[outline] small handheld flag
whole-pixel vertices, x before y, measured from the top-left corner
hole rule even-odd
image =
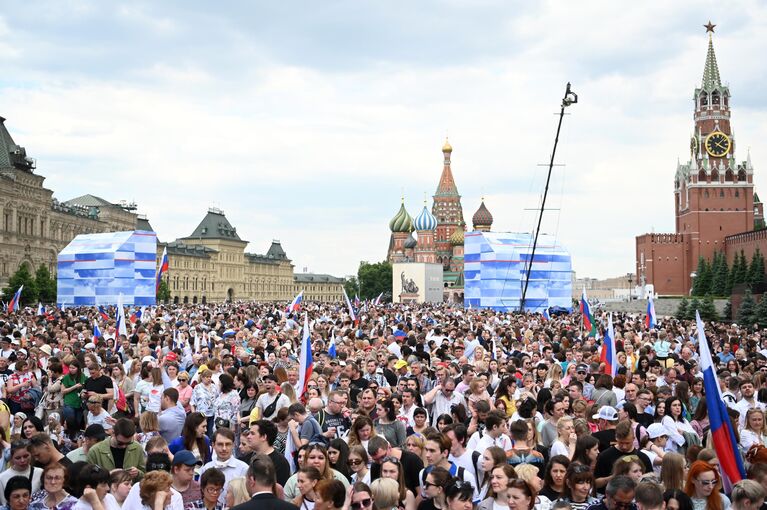
[[[342,286],[343,295],[349,311],[350,318],[356,326],[357,320],[356,315],[353,308],[350,300],[343,287]]]
[[[703,323],[696,309],[696,322],[700,355],[700,367],[703,372],[705,393],[708,404],[708,416],[710,424],[710,432],[722,473],[734,484],[746,477],[745,470],[726,405],[722,397],[714,365],[705,334]]]
[[[596,324],[591,313],[586,294],[585,288],[584,286],[580,303],[580,311],[582,315],[583,329],[588,331],[588,336],[596,336]]]
[[[301,305],[303,298],[303,289],[291,302],[286,309],[286,313],[290,313],[300,311]]]
[[[656,316],[653,298],[652,293],[651,293],[648,300],[647,313],[645,320],[645,326],[649,329],[654,329],[656,326]]]
[[[306,390],[313,371],[313,360],[311,348],[311,336],[308,319],[308,315],[306,313],[303,330],[303,335],[299,358],[299,369],[298,392],[297,396],[300,400]]]
[[[380,303],[381,299],[383,295],[383,292],[381,292],[377,297],[375,300],[374,305],[378,306]]]
[[[160,265],[157,271],[156,282],[156,293],[158,293],[162,279],[163,274],[168,271],[169,263],[167,253],[167,247],[165,247],[162,256],[161,260]]]
[[[124,335],[127,337],[128,334],[125,313],[123,303],[123,297],[122,293],[118,295],[117,312],[117,331],[118,335]]]
[[[40,303],[38,304],[37,315],[40,316],[45,315],[45,307]]]
[[[104,321],[108,321],[110,317],[109,316],[104,307],[105,306],[99,305],[98,310],[99,314]]]
[[[550,321],[551,317],[550,319],[549,309],[547,306],[544,310],[542,315],[544,320],[549,321]]]
[[[20,300],[22,291],[24,286],[21,285],[9,302],[7,308],[8,312],[13,312],[18,310],[20,306]]]
[[[102,338],[102,334],[98,326],[97,320],[96,322],[94,319],[94,323],[93,336],[96,338]]]
[[[337,357],[336,346],[336,339],[334,331],[332,331],[332,334],[328,349],[328,354],[331,358],[335,358]]]
[[[600,360],[605,363],[604,373],[613,377],[616,376],[618,367],[615,337],[612,320],[612,314],[610,314],[608,320],[608,327],[603,339],[603,343]]]

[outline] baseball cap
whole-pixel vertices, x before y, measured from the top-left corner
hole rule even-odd
[[[662,436],[669,436],[668,432],[662,424],[658,423],[652,423],[647,429],[648,435],[650,439],[655,439]]]
[[[174,454],[172,464],[175,465],[181,465],[181,464],[189,466],[201,465],[203,463],[197,459],[191,451],[187,450],[180,450]]]
[[[618,421],[618,414],[615,408],[608,406],[604,406],[600,408],[598,413],[592,416],[593,419],[603,419],[607,421]]]
[[[584,372],[588,373],[588,366],[585,364],[578,364],[576,367],[576,372]]]
[[[399,359],[394,365],[395,369],[400,369],[404,367],[407,367],[408,366],[407,361]]]
[[[174,352],[169,352],[165,357],[167,361],[176,361],[178,357],[176,353]]]

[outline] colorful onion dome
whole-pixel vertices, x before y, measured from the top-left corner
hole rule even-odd
[[[449,142],[447,138],[446,139],[445,143],[443,146],[442,151],[445,153],[451,153],[453,149]]]
[[[413,231],[413,224],[411,216],[407,212],[404,205],[404,198],[403,198],[400,209],[390,222],[389,225],[390,230],[394,233],[408,233]]]
[[[464,244],[464,224],[462,223],[459,227],[455,229],[451,235],[449,240],[452,246],[459,246]]]
[[[408,237],[405,241],[404,244],[404,248],[407,249],[415,249],[417,245],[417,241],[413,236],[411,232]]]
[[[415,230],[419,231],[434,230],[437,228],[437,220],[427,208],[425,203],[421,212],[417,217],[414,222],[414,226]]]
[[[477,230],[481,227],[490,228],[493,222],[493,217],[485,205],[483,198],[481,204],[478,210],[474,214],[472,218],[473,225],[475,230]]]

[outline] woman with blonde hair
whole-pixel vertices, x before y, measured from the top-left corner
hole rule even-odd
[[[374,480],[370,486],[372,498],[374,503],[374,508],[377,510],[395,510],[398,508],[399,498],[399,486],[394,480],[387,478],[380,478],[375,480]]]
[[[416,455],[423,460],[423,451],[425,444],[424,437],[414,434],[409,436],[408,436],[405,442],[405,449],[410,452]]]
[[[684,456],[675,452],[669,452],[664,455],[661,465],[660,481],[667,491],[672,489],[682,490],[685,484],[684,475],[686,466],[686,462]]]
[[[740,432],[740,445],[743,452],[748,451],[751,446],[755,444],[760,444],[767,447],[767,431],[765,421],[765,414],[761,409],[757,408],[747,410],[745,418],[745,427]]]
[[[295,391],[294,387],[290,383],[286,381],[281,384],[280,387],[281,392],[289,399],[291,404],[297,403],[298,401]]]
[[[561,384],[563,373],[561,365],[558,363],[553,363],[549,369],[546,376],[544,383],[544,388],[551,388],[552,382],[557,381]]]
[[[572,459],[575,449],[577,438],[573,424],[573,419],[566,416],[561,418],[557,422],[557,438],[552,444],[549,456],[564,455]]]
[[[242,504],[250,500],[250,496],[248,492],[245,477],[238,477],[231,480],[228,485],[226,496],[226,506],[229,508]]]
[[[416,498],[413,492],[406,487],[405,480],[405,474],[400,463],[396,458],[390,457],[385,457],[381,463],[381,478],[388,478],[397,482],[399,487],[399,503],[397,506],[406,510],[416,510]]]
[[[141,432],[136,435],[136,441],[140,443],[143,450],[146,446],[147,442],[151,439],[160,435],[160,430],[158,417],[157,413],[150,411],[144,411],[139,418],[139,425]]]

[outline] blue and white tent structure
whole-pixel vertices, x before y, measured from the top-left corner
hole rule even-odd
[[[501,311],[514,311],[519,309],[526,276],[527,265],[532,251],[533,235],[529,233],[473,232],[464,234],[464,306],[475,308],[490,308]],[[538,240],[526,296],[525,310],[539,312],[553,306],[572,309],[572,268],[570,255],[551,235],[541,234]]]
[[[116,232],[78,235],[59,253],[57,267],[57,302],[59,306],[80,306],[117,305],[119,294],[123,295],[123,304],[127,306],[150,306],[156,304],[155,278],[157,267],[157,237],[154,232],[146,231]]]

